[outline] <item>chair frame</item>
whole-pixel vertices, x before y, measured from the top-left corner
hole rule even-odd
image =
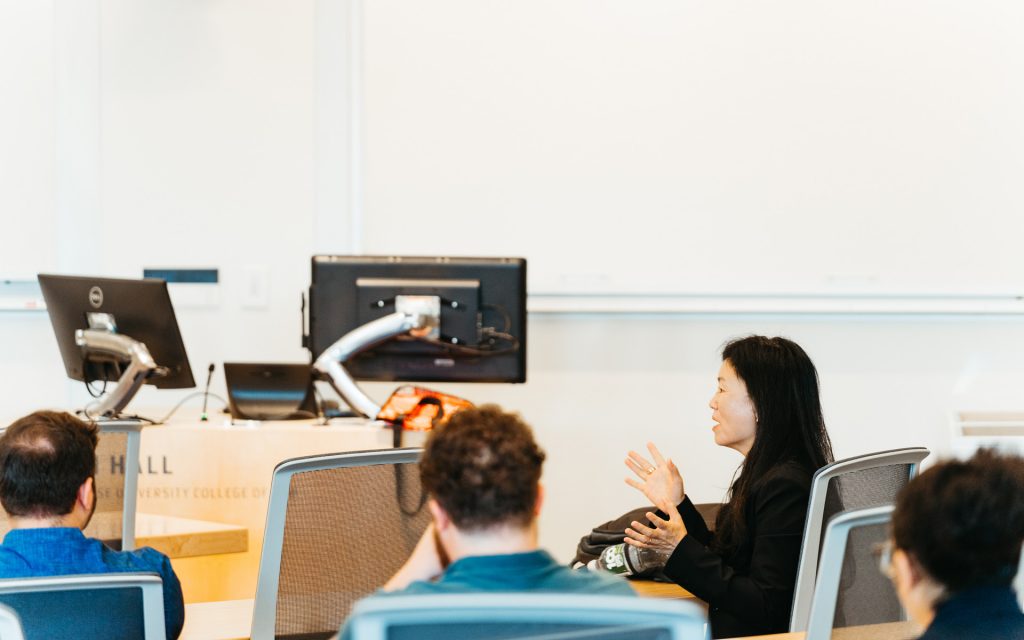
[[[127,435],[125,458],[125,471],[121,545],[121,550],[132,550],[136,548],[136,521],[141,433],[146,424],[137,420],[100,420],[95,422],[102,433],[123,433]]]
[[[349,619],[351,637],[361,640],[386,640],[388,627],[397,624],[460,622],[584,622],[610,625],[608,632],[614,631],[614,625],[621,626],[623,632],[636,630],[637,625],[667,627],[675,640],[706,639],[710,633],[703,607],[687,601],[578,593],[483,593],[461,594],[399,595],[368,599],[357,603]]]
[[[851,531],[860,527],[885,524],[891,521],[894,505],[855,510],[838,515],[830,521],[826,530],[822,556],[814,591],[807,628],[806,640],[826,640],[832,637],[833,625],[847,542]]]
[[[867,454],[834,462],[819,469],[813,476],[794,593],[794,598],[790,622],[790,632],[802,631],[807,629],[818,570],[819,553],[822,542],[821,532],[825,524],[823,520],[828,487],[831,480],[844,474],[893,465],[910,464],[909,478],[915,477],[921,462],[931,453],[926,447],[911,447]]]
[[[287,507],[292,477],[297,474],[306,472],[363,466],[407,464],[419,462],[422,448],[401,448],[394,449],[348,452],[302,457],[286,460],[277,465],[273,472],[264,537],[260,561],[251,632],[251,640],[273,640],[276,626],[276,611]]]
[[[6,579],[0,580],[0,595],[9,595],[25,593],[52,592],[105,589],[141,588],[143,602],[143,617],[145,640],[166,640],[165,615],[163,601],[163,581],[157,573],[122,573],[92,574]]]
[[[15,611],[6,605],[0,603],[0,639],[5,640],[25,640],[23,631],[19,617]]]

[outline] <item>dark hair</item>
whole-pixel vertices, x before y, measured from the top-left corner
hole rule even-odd
[[[780,337],[751,336],[726,343],[722,353],[723,361],[728,361],[740,379],[745,383],[757,420],[754,442],[740,469],[739,475],[731,486],[728,501],[720,510],[716,520],[716,547],[723,551],[737,548],[746,532],[745,504],[752,490],[774,467],[791,461],[812,472],[833,461],[831,444],[825,425],[820,402],[817,371],[805,351],[796,342]]]
[[[892,526],[895,546],[905,551],[933,578],[952,592],[980,585],[1010,585],[1017,570],[1024,533],[1024,459],[982,449],[968,461],[948,461],[937,464],[912,480],[897,497]]]
[[[505,524],[524,526],[532,521],[538,494],[538,484],[545,455],[535,442],[529,427],[517,414],[503,412],[497,405],[485,405],[478,408],[465,409],[453,415],[445,425],[432,432],[426,444],[420,464],[421,483],[448,514],[458,528],[466,530],[482,529]]]
[[[95,424],[84,422],[67,413],[50,411],[38,411],[20,419],[11,424],[0,439],[0,502],[8,515],[42,517],[66,515],[72,510],[78,489],[85,480],[95,475],[96,463],[97,428]]]

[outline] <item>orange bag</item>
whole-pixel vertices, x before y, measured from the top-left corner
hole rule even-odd
[[[444,424],[453,414],[463,409],[473,407],[472,403],[462,398],[424,388],[405,384],[394,391],[378,413],[377,419],[387,421],[409,430],[425,431]]]

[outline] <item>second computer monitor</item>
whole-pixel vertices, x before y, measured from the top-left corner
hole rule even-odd
[[[354,378],[363,380],[483,382],[524,382],[526,378],[526,260],[516,258],[378,257],[372,256],[314,256],[312,260],[312,282],[309,293],[309,332],[306,343],[314,360],[344,334],[395,311],[396,296],[433,296],[441,299],[440,335],[433,340],[403,336],[383,342],[346,360],[345,366]]]

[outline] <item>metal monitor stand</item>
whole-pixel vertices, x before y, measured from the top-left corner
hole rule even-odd
[[[325,376],[332,387],[353,410],[373,420],[380,412],[381,407],[362,391],[342,364],[352,356],[374,345],[399,335],[410,333],[417,336],[437,338],[439,334],[440,316],[440,298],[436,296],[410,296],[400,295],[395,298],[396,312],[358,327],[343,336],[321,354],[313,364],[313,369]]]
[[[75,331],[76,344],[81,348],[86,361],[91,358],[129,360],[129,364],[118,381],[115,389],[105,394],[95,403],[86,407],[82,412],[90,419],[105,417],[116,419],[139,390],[148,377],[159,369],[145,345],[129,337],[100,329],[86,329]]]

